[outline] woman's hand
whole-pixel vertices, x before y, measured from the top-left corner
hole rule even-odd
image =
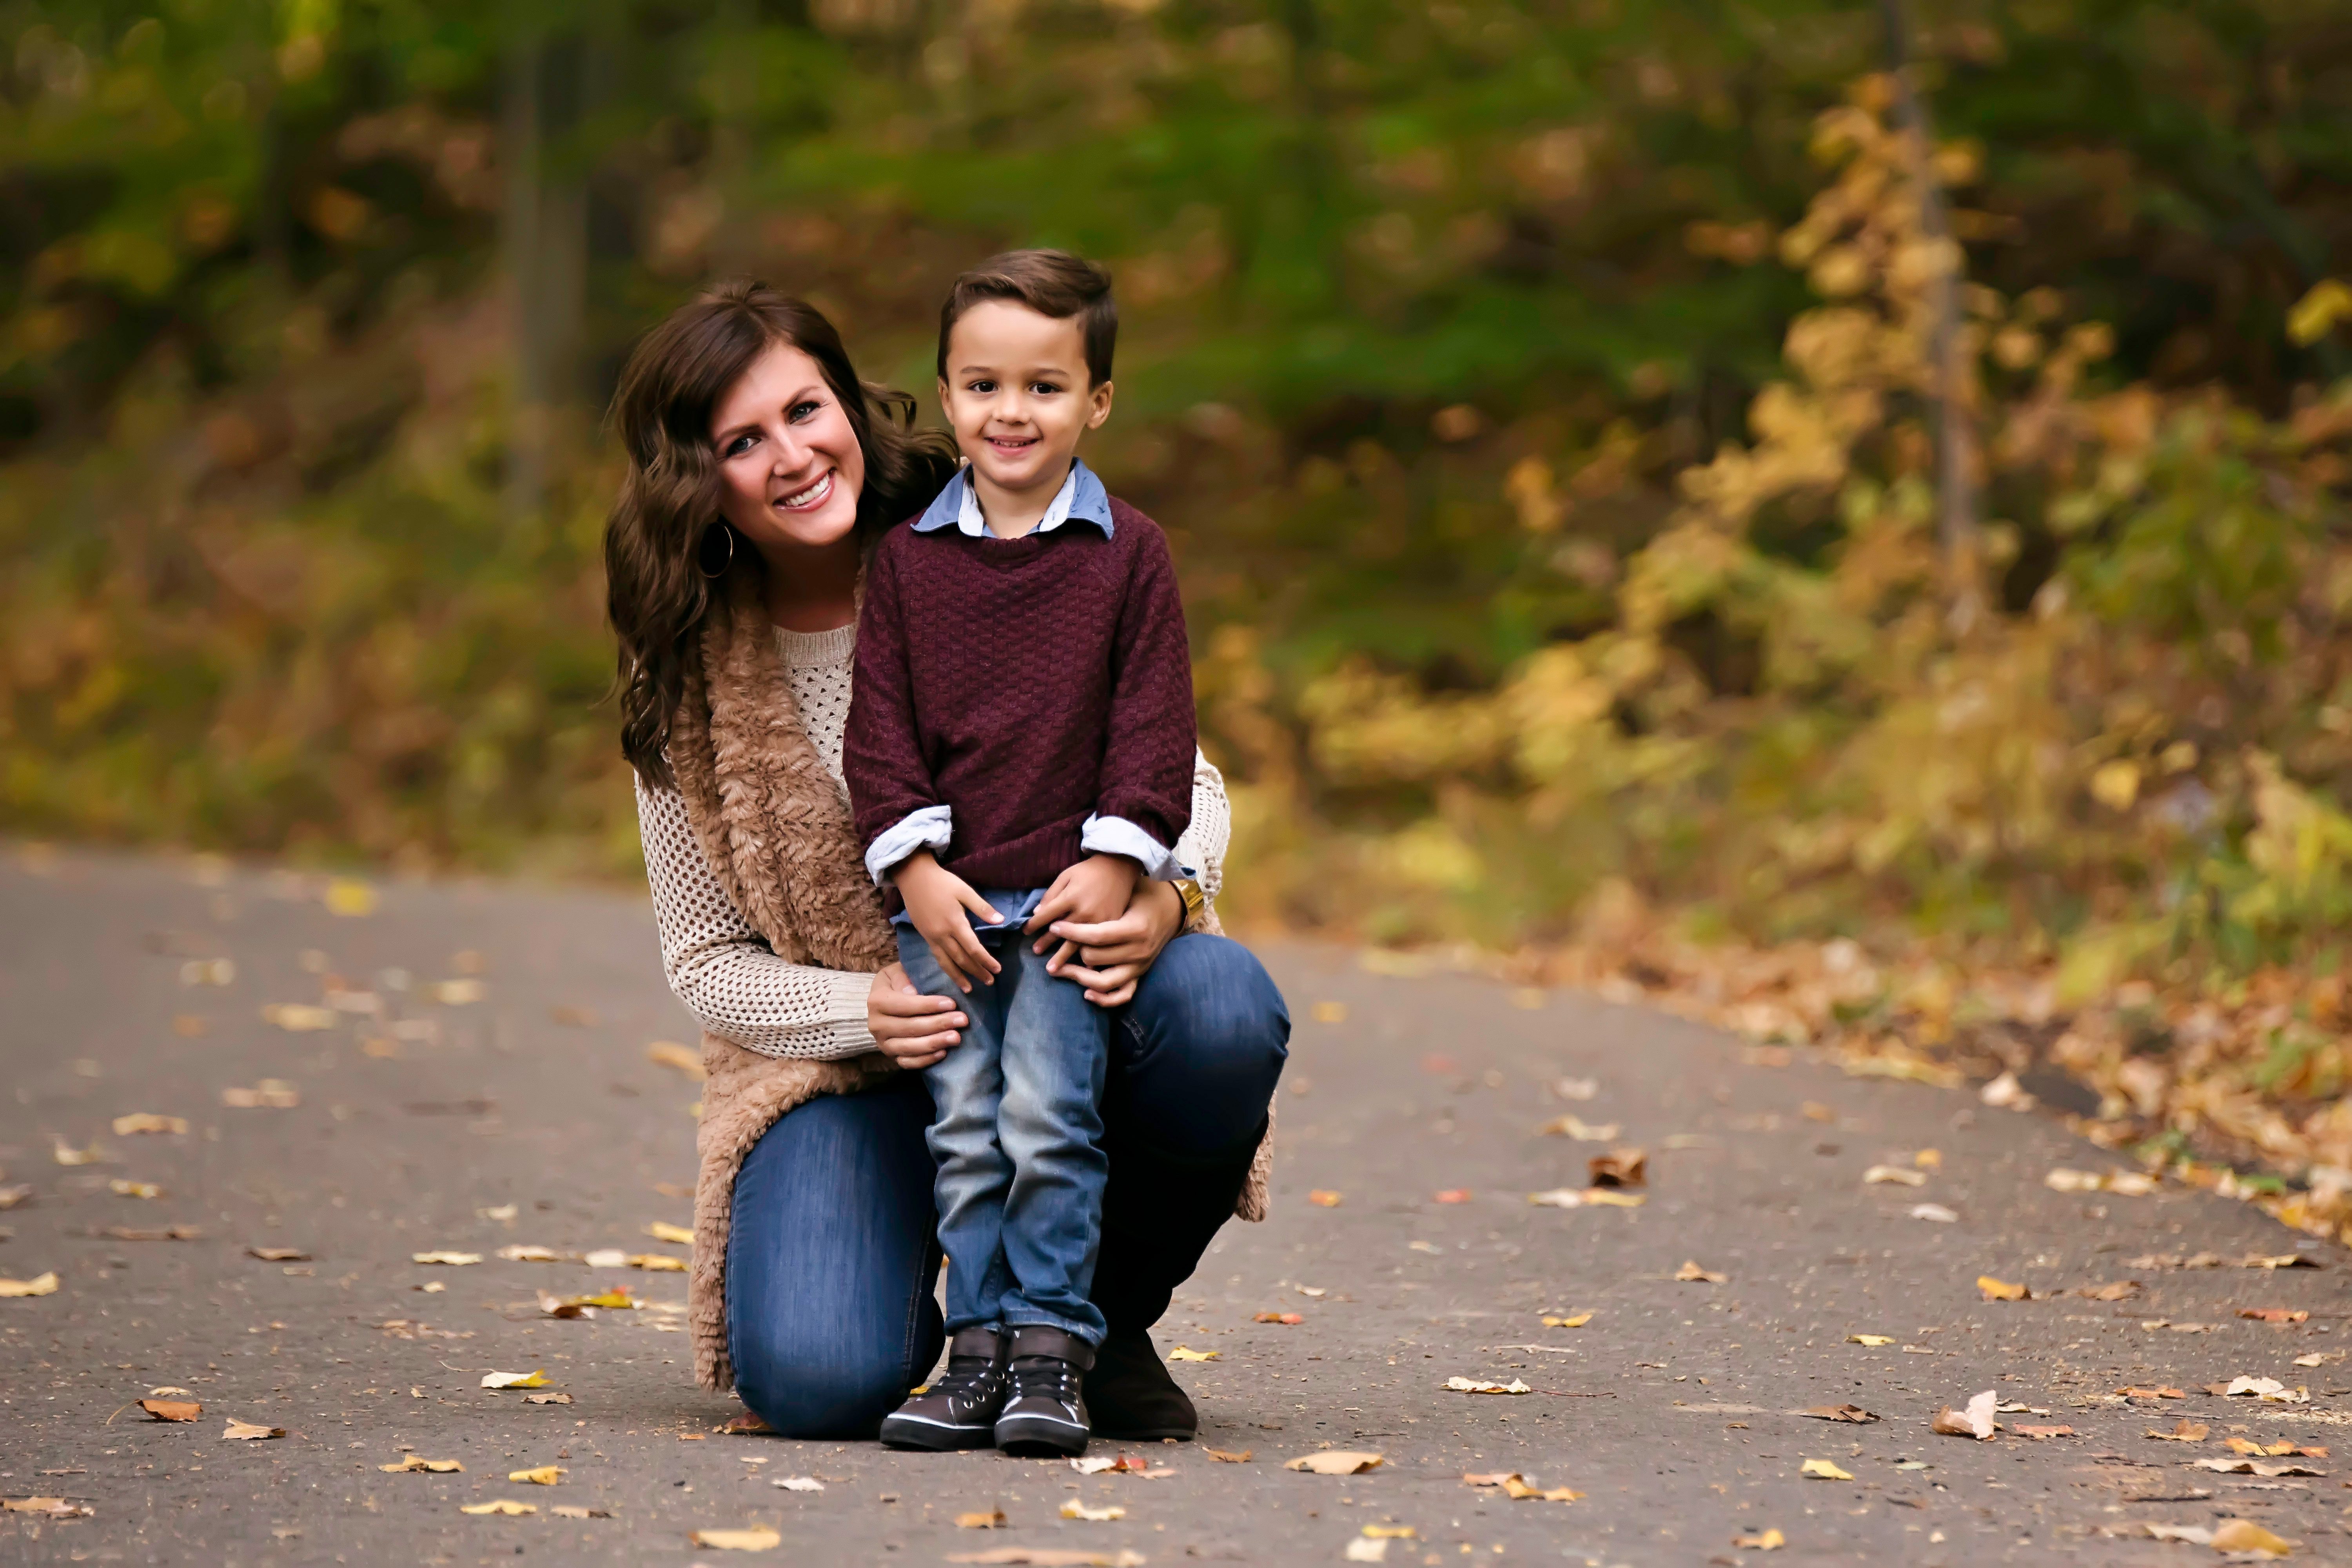
[[[1184,910],[1182,899],[1171,883],[1158,880],[1141,880],[1124,913],[1108,921],[1091,923],[1066,920],[1054,921],[1032,950],[1042,954],[1058,941],[1060,945],[1047,965],[1049,973],[1082,984],[1087,1000],[1102,1007],[1118,1007],[1131,1000],[1140,979],[1181,929]]]
[[[961,1030],[968,1026],[968,1019],[951,999],[920,993],[913,986],[901,964],[894,962],[877,973],[869,995],[866,1024],[879,1049],[900,1067],[914,1071],[940,1061],[947,1049],[960,1044]]]

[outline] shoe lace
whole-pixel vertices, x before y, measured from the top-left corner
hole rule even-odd
[[[976,1356],[951,1356],[945,1372],[932,1385],[931,1392],[956,1397],[971,1397],[983,1390],[996,1363],[991,1358]]]
[[[1045,1398],[1074,1405],[1078,1398],[1081,1382],[1079,1371],[1072,1363],[1053,1357],[1024,1357],[1012,1363],[1014,1398]]]

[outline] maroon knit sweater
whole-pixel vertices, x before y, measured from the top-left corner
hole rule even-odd
[[[1081,828],[1090,814],[1124,817],[1171,848],[1189,822],[1196,731],[1187,638],[1175,574],[1163,531],[1146,515],[1113,499],[1111,537],[1083,518],[1019,539],[971,538],[950,527],[922,534],[903,524],[884,536],[867,569],[844,752],[845,777],[863,847],[917,808],[944,804],[951,807],[953,838],[939,861],[976,889],[1041,889],[1082,858]]]

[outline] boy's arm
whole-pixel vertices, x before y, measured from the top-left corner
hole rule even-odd
[[[870,562],[857,629],[850,707],[844,735],[844,772],[858,839],[866,847],[866,867],[877,884],[886,883],[891,869],[919,849],[944,850],[952,833],[950,808],[939,799],[918,738],[902,603],[896,580],[894,540],[887,536]]]
[[[1115,639],[1113,682],[1097,803],[1082,843],[1090,851],[1125,855],[1138,861],[1147,876],[1171,880],[1191,874],[1175,860],[1174,847],[1189,823],[1197,732],[1187,635],[1177,579],[1163,533],[1138,513],[1139,542]]]

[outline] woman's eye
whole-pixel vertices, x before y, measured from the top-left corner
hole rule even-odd
[[[816,400],[807,400],[794,405],[788,411],[788,419],[794,423],[799,423],[813,416],[822,405]]]
[[[724,448],[723,457],[730,459],[749,450],[755,440],[755,437],[747,433],[732,438]]]

